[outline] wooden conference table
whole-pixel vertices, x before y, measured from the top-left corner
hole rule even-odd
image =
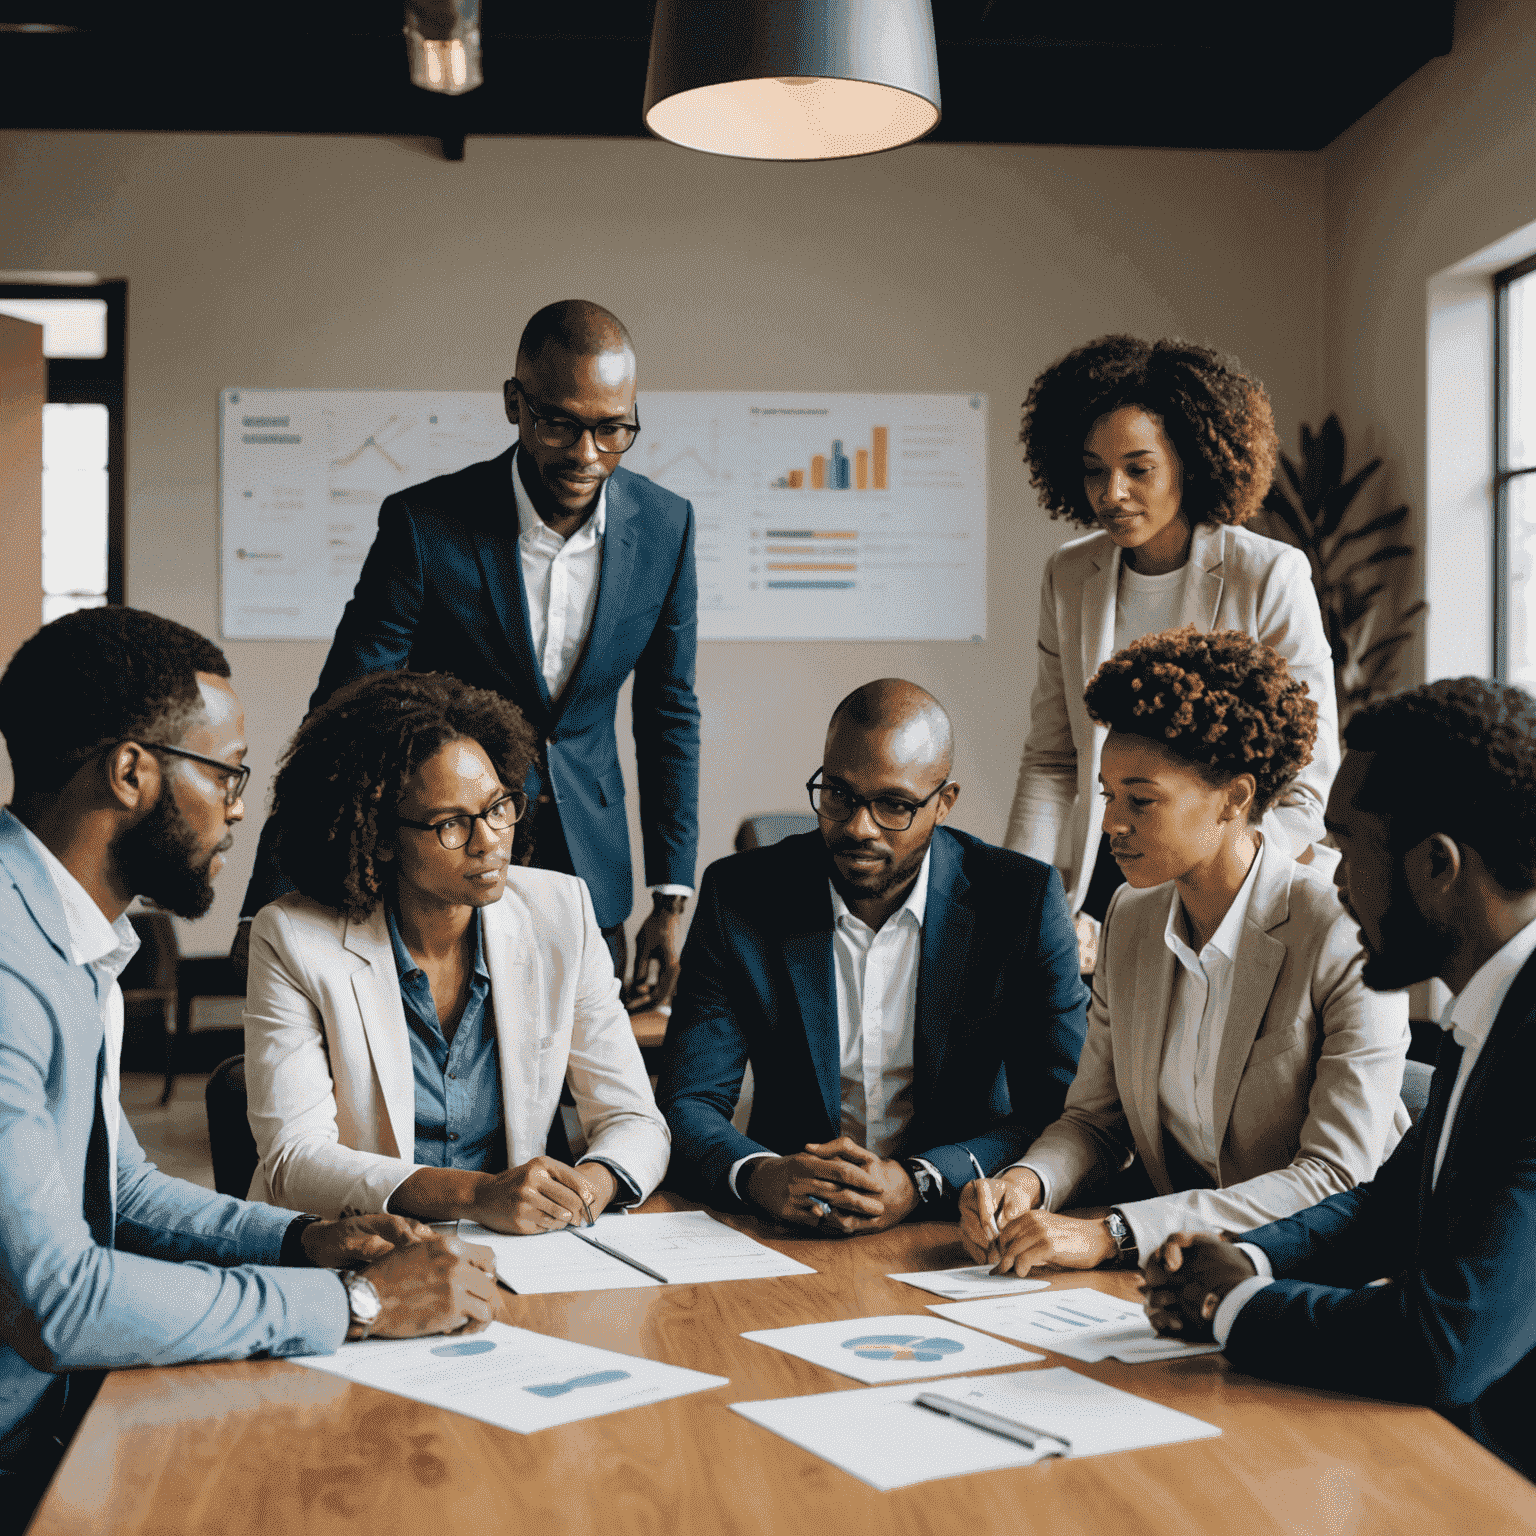
[[[935,1297],[884,1277],[967,1262],[951,1224],[914,1223],[852,1242],[806,1237],[747,1216],[730,1223],[818,1270],[812,1277],[503,1299],[504,1322],[729,1377],[730,1386],[526,1436],[276,1360],[114,1372],[106,1381],[29,1530],[36,1536],[199,1533],[221,1536],[484,1536],[506,1530],[549,1536],[709,1536],[814,1532],[816,1536],[927,1536],[936,1532],[1119,1536],[1135,1533],[1362,1536],[1383,1532],[1536,1533],[1536,1488],[1430,1410],[1264,1383],[1231,1370],[1220,1355],[1138,1367],[1047,1359],[1221,1426],[1222,1438],[925,1483],[883,1494],[726,1409],[731,1401],[859,1388],[852,1380],[739,1337],[749,1329],[922,1310]],[[1054,1284],[1132,1294],[1131,1275],[1049,1273]],[[644,1210],[695,1208],[660,1194]]]

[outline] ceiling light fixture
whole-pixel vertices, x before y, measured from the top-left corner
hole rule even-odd
[[[483,84],[479,22],[480,0],[406,0],[404,33],[406,38],[411,84],[432,92],[458,96]]]
[[[659,0],[653,30],[644,106],[644,123],[659,137],[689,148],[727,156],[790,161],[842,158],[892,149],[929,133],[942,113],[930,0]]]

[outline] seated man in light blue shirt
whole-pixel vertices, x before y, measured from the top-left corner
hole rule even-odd
[[[329,1221],[236,1200],[162,1174],[146,1160],[116,1099],[124,1004],[116,978],[138,945],[124,911],[137,893],[184,917],[202,916],[244,803],[244,720],[222,652],[191,630],[136,609],[108,608],[77,612],[48,625],[19,649],[0,681],[0,724],[15,774],[13,806],[0,813],[0,1508],[22,1518],[42,1489],[103,1368],[333,1351],[346,1337],[415,1335],[482,1327],[494,1313],[492,1256],[395,1216]]]

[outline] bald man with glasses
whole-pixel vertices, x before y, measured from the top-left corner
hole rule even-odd
[[[691,504],[619,464],[640,433],[633,341],[616,315],[586,300],[547,305],[527,322],[504,394],[506,416],[519,430],[519,444],[501,456],[390,496],[381,506],[378,532],[309,704],[311,712],[347,682],[384,670],[441,671],[512,701],[541,736],[541,753],[525,787],[532,803],[536,866],[583,877],[620,977],[626,970],[625,930],[634,888],[616,729],[617,693],[630,675],[646,879],[654,905],[640,930],[626,1003],[632,1010],[666,1001],[675,983],[684,909],[692,891],[696,861],[699,713],[694,687],[696,632],[695,524]],[[233,956],[242,963],[250,918],[288,888],[265,829]]]
[[[672,1132],[671,1184],[722,1209],[748,1209],[843,1236],[882,1230],[912,1214],[953,1219],[958,1192],[971,1178],[1007,1167],[1059,1113],[1083,1043],[1087,994],[1080,980],[1074,931],[1059,877],[1051,867],[945,826],[961,789],[952,778],[952,729],[936,698],[908,681],[882,678],[840,702],[830,721],[821,765],[807,785],[819,830],[717,861],[705,873],[668,1033],[657,1097]],[[731,1123],[749,1062],[755,1084],[746,1133]]]

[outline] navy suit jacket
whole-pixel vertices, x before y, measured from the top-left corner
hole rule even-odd
[[[1372,1180],[1298,1214],[1242,1235],[1268,1254],[1278,1281],[1252,1297],[1238,1314],[1225,1349],[1232,1364],[1257,1376],[1430,1405],[1531,1479],[1536,1477],[1536,1446],[1531,1405],[1536,1389],[1536,1046],[1536,959],[1518,974],[1490,1031],[1464,1090],[1438,1182],[1431,1190],[1434,1161],[1455,1072],[1442,1050],[1425,1113]],[[1386,1287],[1368,1283],[1383,1276],[1394,1277]]]
[[[716,861],[704,874],[667,1035],[657,1097],[673,1134],[671,1181],[719,1208],[741,1208],[727,1185],[730,1166],[751,1153],[792,1154],[841,1134],[841,1083],[828,854],[818,831]],[[1014,1160],[1059,1114],[1084,1041],[1087,992],[1080,981],[1076,940],[1060,879],[1052,867],[941,826],[934,834],[920,954],[914,1035],[913,1113],[897,1157],[923,1156],[940,1171],[951,1193],[973,1177],[967,1148],[990,1175]],[[755,1076],[753,1106],[746,1136],[730,1123],[749,1059]]]
[[[518,530],[510,451],[389,497],[381,505],[378,531],[308,707],[312,710],[358,677],[385,670],[442,671],[513,701],[545,741],[552,788],[575,872],[587,882],[601,927],[621,923],[631,909],[633,886],[628,828],[615,728],[617,694],[633,671],[632,713],[640,791],[646,882],[693,886],[697,851],[699,711],[694,691],[697,599],[692,505],[642,476],[617,468],[608,481],[599,591],[587,645],[560,699],[551,701],[533,646],[517,545]],[[242,913],[247,917],[290,887],[276,877],[267,828]],[[542,790],[535,774],[528,786],[531,795]]]

